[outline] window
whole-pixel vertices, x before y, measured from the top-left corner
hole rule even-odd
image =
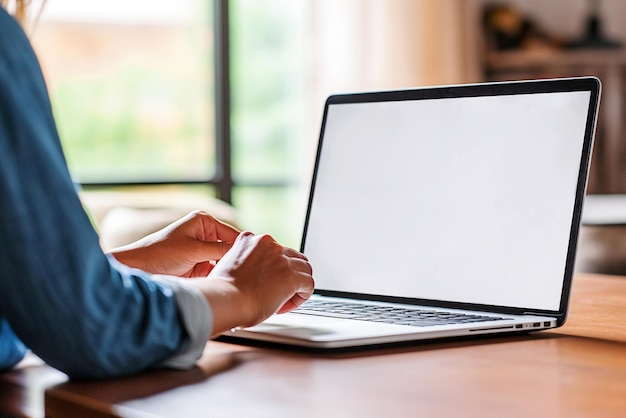
[[[60,134],[70,169],[75,180],[91,191],[95,185],[106,186],[107,196],[116,196],[120,186],[144,185],[140,188],[121,188],[135,194],[145,191],[153,202],[155,193],[198,193],[215,194],[215,183],[221,181],[234,186],[231,192],[239,226],[257,232],[268,232],[287,245],[298,247],[304,213],[303,183],[299,180],[305,170],[303,142],[310,140],[302,128],[307,76],[304,41],[308,32],[305,20],[306,1],[274,0],[248,1],[229,1],[230,21],[231,135],[230,139],[232,178],[221,178],[217,163],[215,83],[214,4],[205,0],[115,0],[95,3],[78,0],[53,0],[46,5],[32,38],[45,73]],[[172,189],[171,184],[196,184],[195,188]],[[146,190],[160,183],[171,185],[153,192]]]
[[[32,39],[43,64],[61,137],[72,174],[80,183],[136,182],[162,180],[172,181],[209,180],[215,173],[212,19],[210,4],[202,0],[161,0],[112,0],[104,2],[85,2],[78,0],[53,0],[47,4]]]

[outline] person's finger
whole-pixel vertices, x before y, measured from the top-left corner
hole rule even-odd
[[[203,232],[205,241],[218,241],[233,242],[241,232],[234,227],[217,219],[211,215],[205,212],[199,212],[197,215],[201,217]]]
[[[214,267],[214,263],[207,261],[203,262],[201,262],[196,264],[190,272],[188,277],[204,277],[208,276]]]
[[[202,254],[204,259],[211,260],[218,260],[222,258],[233,246],[233,241],[229,242],[200,242],[202,249]]]
[[[217,239],[221,241],[232,242],[239,236],[241,232],[232,226],[228,224],[222,222],[216,219],[215,227]]]
[[[277,312],[279,314],[285,313],[294,310],[304,303],[304,302],[310,298],[311,294],[307,292],[301,294],[297,293],[282,306]]]
[[[312,274],[312,266],[307,260],[299,258],[291,257],[293,258],[289,258],[289,264],[292,269],[301,272],[303,272],[310,275]]]
[[[298,251],[292,248],[288,247],[283,247],[283,254],[290,257],[299,258],[304,260],[308,260],[308,259],[305,255]]]
[[[295,309],[301,305],[310,298],[314,291],[315,283],[313,278],[310,273],[299,272],[294,279],[298,280],[298,287],[291,298],[286,302],[283,305],[276,313],[283,313],[288,312]]]

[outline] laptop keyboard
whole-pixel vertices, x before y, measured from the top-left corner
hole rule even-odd
[[[301,314],[368,321],[400,325],[421,326],[427,326],[457,324],[476,322],[483,322],[501,320],[509,318],[450,312],[413,308],[404,308],[388,306],[361,304],[344,302],[309,300],[292,312]]]

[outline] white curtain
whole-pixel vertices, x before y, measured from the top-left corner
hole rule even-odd
[[[313,79],[314,96],[321,100],[330,93],[350,91],[405,88],[420,86],[476,82],[481,80],[480,57],[480,8],[475,0],[316,0],[312,2],[313,12]]]

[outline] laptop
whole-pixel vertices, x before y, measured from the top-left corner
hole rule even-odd
[[[544,330],[561,326],[566,320],[580,222],[600,98],[600,81],[594,77],[507,82],[333,95],[326,100],[301,247],[313,266],[316,290],[310,300],[291,313],[275,315],[259,325],[227,332],[229,340],[256,340],[314,349],[341,348],[445,338]]]

